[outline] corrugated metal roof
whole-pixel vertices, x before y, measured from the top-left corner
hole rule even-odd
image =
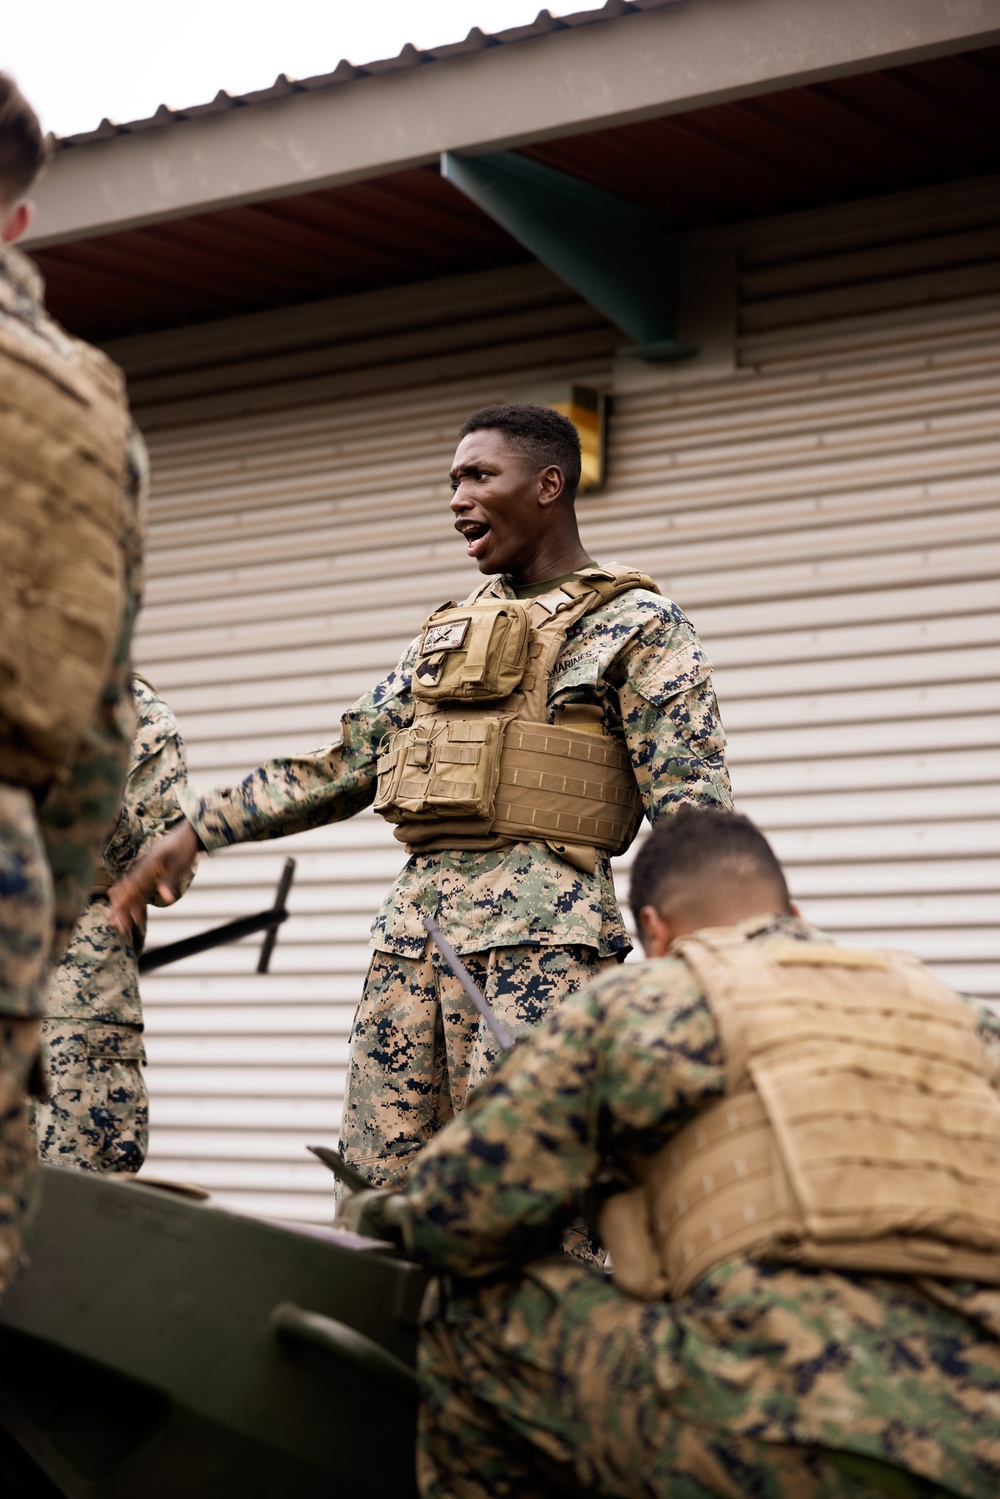
[[[526,155],[661,210],[696,228],[791,212],[1000,171],[1000,133],[996,125],[996,99],[1000,90],[1000,47],[790,89],[526,147]],[[233,207],[41,249],[35,256],[46,278],[48,306],[73,332],[98,340],[435,278],[512,265],[530,258],[522,247],[429,166],[314,192]]]
[[[684,0],[607,0],[602,8],[556,17],[543,8],[532,23],[486,34],[476,25],[462,41],[424,49],[407,42],[396,56],[356,65],[343,58],[333,71],[303,79],[290,79],[282,72],[271,87],[234,96],[221,89],[210,102],[174,110],[163,104],[148,118],[118,123],[105,118],[96,129],[56,139],[57,149],[79,146],[125,134],[132,134],[284,98],[292,94],[337,88],[369,76],[379,76],[480,52],[486,49],[538,39],[556,31],[587,26],[688,2]]]

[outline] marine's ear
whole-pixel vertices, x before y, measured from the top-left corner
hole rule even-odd
[[[653,905],[647,905],[639,911],[639,937],[646,958],[656,958],[664,956],[674,939],[675,933],[673,925]]]
[[[22,199],[12,210],[0,230],[0,241],[6,244],[12,243],[19,238],[26,232],[34,218],[34,203]]]
[[[550,505],[564,497],[565,489],[565,481],[562,469],[558,465],[552,464],[542,469],[538,476],[538,503],[544,507]]]

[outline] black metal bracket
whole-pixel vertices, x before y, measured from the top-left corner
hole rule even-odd
[[[264,931],[265,935],[262,943],[256,971],[267,974],[277,937],[278,929],[288,917],[287,903],[296,867],[295,859],[287,858],[277,888],[274,907],[256,915],[240,918],[205,932],[143,952],[138,961],[139,972],[144,973],[172,964],[190,956],[238,941],[259,931]]]

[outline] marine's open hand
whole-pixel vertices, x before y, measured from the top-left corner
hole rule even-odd
[[[125,874],[111,889],[108,896],[113,922],[125,935],[141,924],[149,898],[154,890],[164,904],[172,904],[179,897],[184,879],[193,866],[202,845],[191,824],[184,820],[179,823]]]

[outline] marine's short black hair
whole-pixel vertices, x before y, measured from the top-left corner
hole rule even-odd
[[[638,850],[632,867],[629,898],[636,929],[640,930],[640,911],[648,905],[658,910],[674,888],[683,882],[708,878],[724,882],[745,878],[771,883],[784,908],[789,910],[789,896],[784,874],[770,843],[746,816],[721,809],[683,805],[672,815],[665,815],[656,823]]]
[[[11,77],[0,71],[0,200],[15,200],[27,191],[47,161],[48,149],[36,114]]]
[[[581,447],[577,429],[567,417],[551,408],[529,404],[510,403],[485,406],[474,412],[464,423],[459,434],[460,439],[476,431],[494,430],[502,433],[514,450],[527,456],[541,468],[552,465],[560,467],[564,478],[566,499],[575,499],[581,476]]]

